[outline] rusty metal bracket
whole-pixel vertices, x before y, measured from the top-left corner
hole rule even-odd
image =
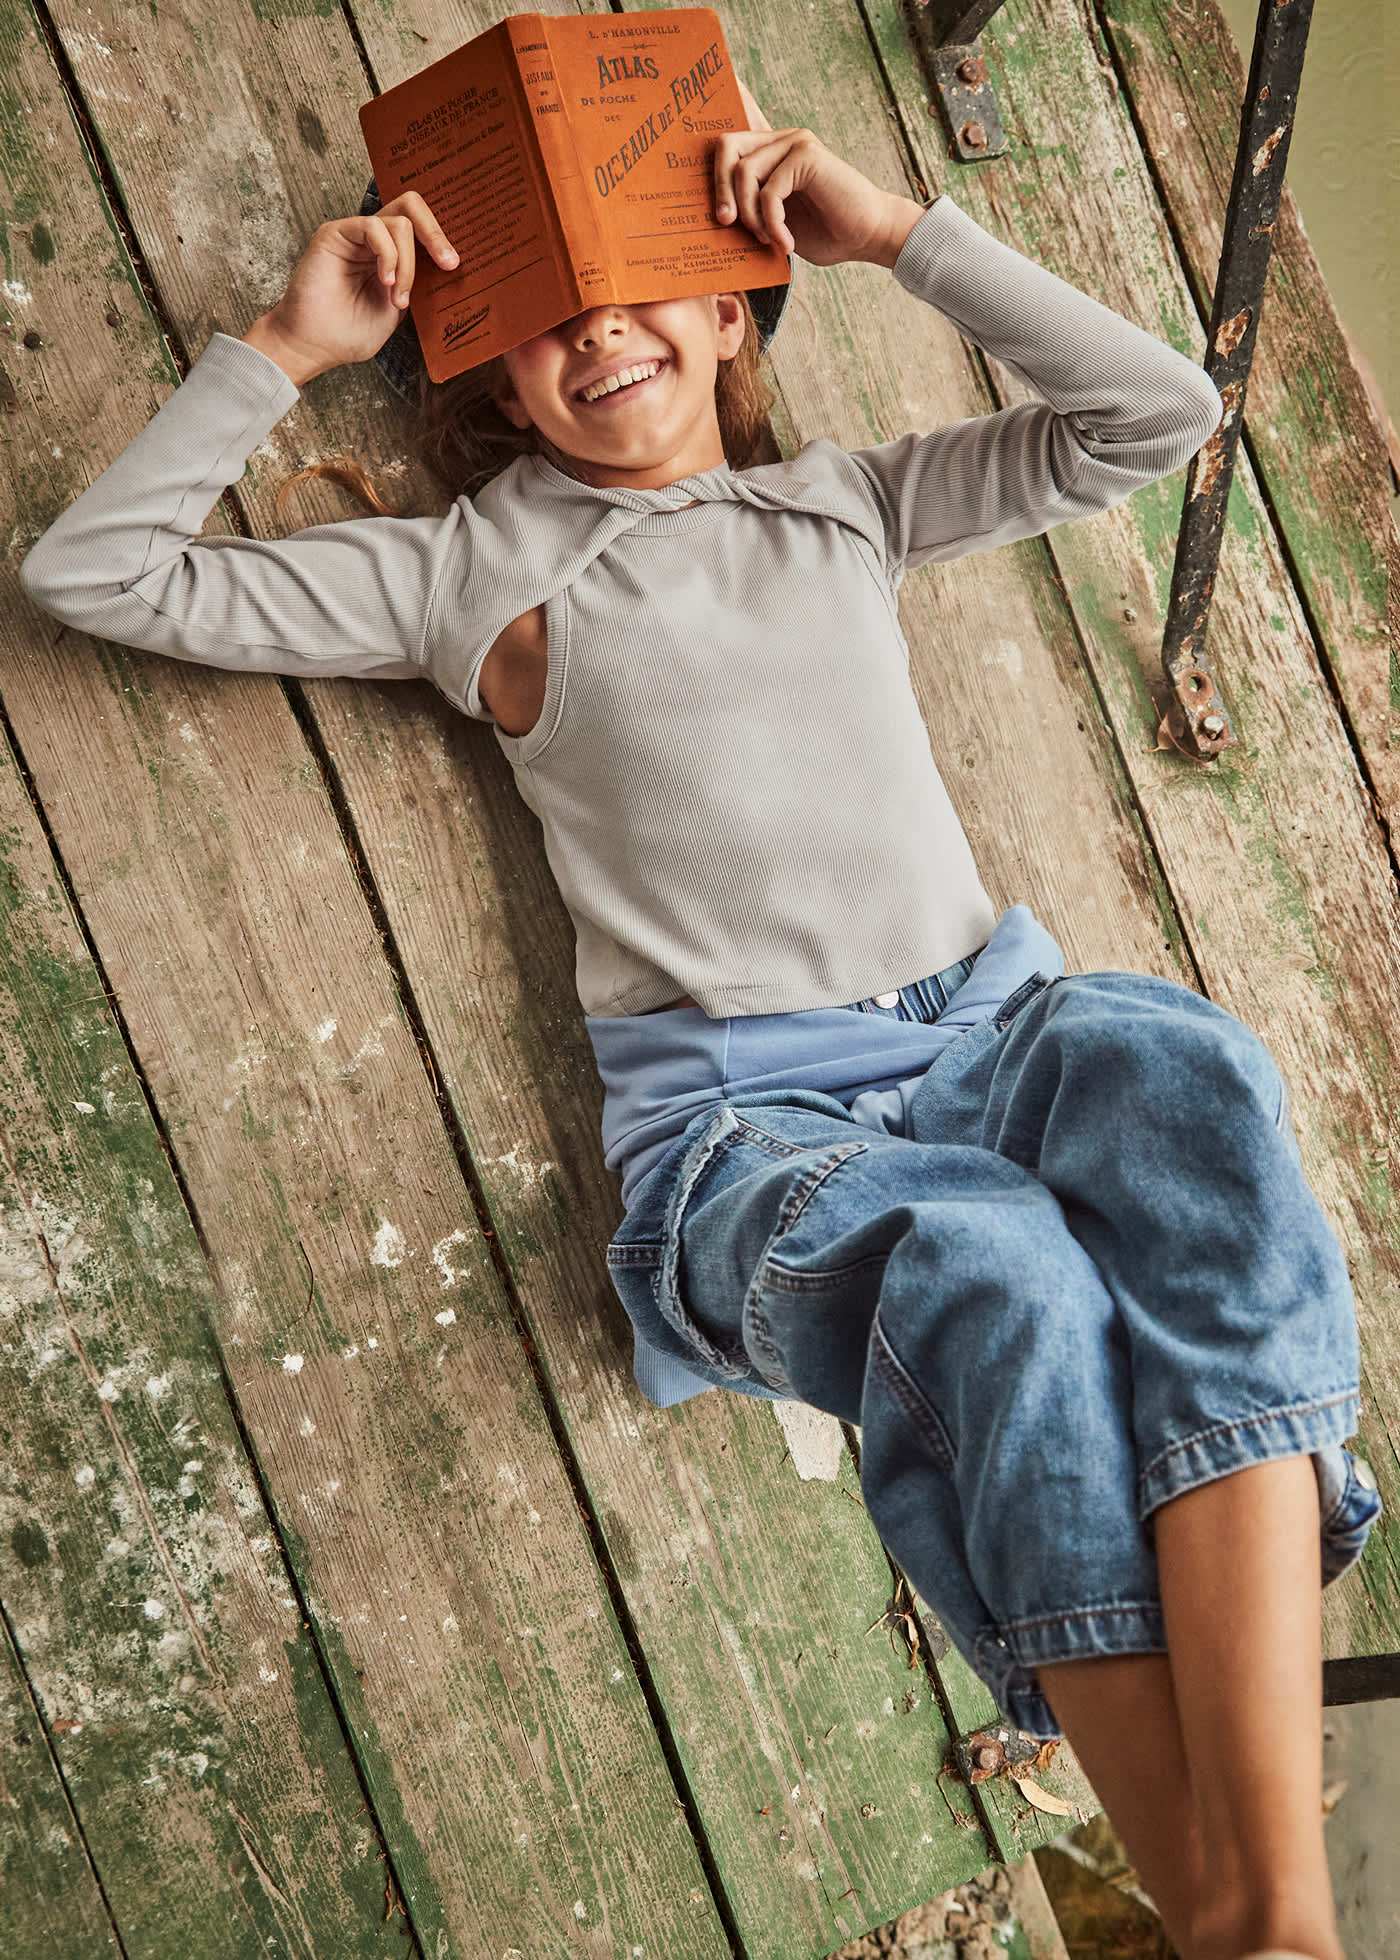
[[[1205,640],[1258,323],[1314,0],[1261,0],[1209,328],[1205,370],[1220,390],[1225,410],[1219,427],[1189,466],[1161,659],[1170,694],[1161,732],[1185,753],[1207,760],[1237,741],[1205,658]]]
[[[963,161],[978,161],[1004,154],[1009,146],[978,35],[1003,0],[907,0],[906,9],[919,57],[933,84],[933,98],[949,140],[950,153]]]

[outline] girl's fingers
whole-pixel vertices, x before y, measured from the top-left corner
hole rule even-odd
[[[716,214],[721,222],[730,222],[740,212],[735,187],[736,169],[747,153],[770,142],[773,132],[765,131],[727,132],[719,137],[714,153],[715,203]]]
[[[392,278],[392,296],[395,304],[401,308],[407,305],[415,269],[414,226],[408,215],[398,214],[385,221],[391,226],[396,252],[396,262]]]
[[[795,249],[792,237],[784,222],[785,201],[795,187],[796,172],[790,156],[774,172],[763,185],[758,200],[766,239],[783,251],[791,252]]]
[[[380,217],[372,215],[362,219],[361,242],[372,254],[376,260],[381,280],[388,281],[393,275],[395,255],[393,241],[387,227]]]
[[[402,214],[408,218],[417,237],[439,262],[449,269],[458,263],[458,254],[420,193],[406,191],[390,205],[386,210]]]
[[[733,140],[747,145],[732,166],[729,184],[730,200],[737,209],[740,220],[763,242],[770,242],[759,203],[761,187],[788,153],[795,132],[784,131],[775,134],[750,132]]]

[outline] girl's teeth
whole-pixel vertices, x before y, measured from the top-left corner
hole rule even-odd
[[[657,369],[658,364],[650,363],[622,371],[587,391],[584,399],[589,402],[599,399],[605,393],[617,392],[621,388],[643,379],[649,378]]]

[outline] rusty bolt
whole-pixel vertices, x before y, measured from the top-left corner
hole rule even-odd
[[[985,1742],[972,1751],[972,1760],[975,1767],[985,1770],[995,1768],[999,1763],[1002,1752],[998,1745]]]
[[[983,125],[976,121],[969,121],[961,128],[960,137],[965,147],[972,149],[983,149],[987,147],[987,136]]]
[[[981,57],[973,56],[965,59],[958,64],[956,71],[958,77],[967,85],[974,88],[980,87],[987,81],[988,73],[985,61]]]
[[[1222,717],[1218,715],[1209,715],[1203,718],[1201,725],[1203,732],[1210,736],[1216,736],[1224,731],[1225,723]]]

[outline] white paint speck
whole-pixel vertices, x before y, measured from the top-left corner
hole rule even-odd
[[[333,1018],[329,1018],[317,1028],[317,1039],[319,1043],[323,1044],[330,1040],[337,1030],[337,1021]]]
[[[143,1613],[148,1619],[155,1620],[162,1618],[165,1610],[164,1605],[161,1601],[148,1597],[143,1604]]]
[[[146,1390],[153,1400],[159,1401],[168,1391],[171,1383],[171,1376],[167,1373],[159,1376],[148,1378],[145,1384]]]
[[[374,1337],[369,1337],[367,1344],[368,1348],[372,1350],[377,1349],[378,1343],[377,1339]]]
[[[81,1113],[96,1113],[96,1109],[94,1105],[85,1101],[75,1101],[73,1107]]]
[[[284,1371],[294,1375],[302,1371],[304,1363],[304,1357],[299,1354],[288,1353],[284,1355],[282,1366]]]
[[[458,1631],[458,1623],[453,1615],[449,1614],[442,1623],[442,1631],[447,1632],[454,1632]]]
[[[535,1510],[531,1509],[528,1514],[528,1521],[533,1524],[538,1524],[542,1522],[541,1515]]]
[[[343,1351],[343,1357],[347,1360],[351,1360],[357,1357],[360,1351],[357,1344],[352,1344]]]
[[[495,1158],[486,1158],[486,1162],[507,1166],[528,1185],[539,1183],[545,1172],[558,1168],[552,1160],[543,1160],[537,1164],[526,1160],[522,1161],[520,1153],[526,1147],[520,1142],[510,1152]]]
[[[260,1682],[270,1685],[278,1680],[278,1672],[260,1665],[258,1670]]]
[[[446,1327],[455,1323],[456,1317],[454,1309],[449,1308],[433,1316],[435,1320],[441,1326]]]
[[[387,1220],[382,1220],[375,1236],[370,1255],[372,1263],[388,1268],[395,1268],[402,1264],[405,1256],[406,1244],[402,1233]]]
[[[585,1906],[583,1901],[579,1900],[574,1902],[573,1911],[576,1918],[580,1921],[585,1920],[587,1915]]]
[[[107,1545],[105,1549],[106,1555],[112,1557],[119,1557],[127,1555],[131,1549],[128,1541],[115,1536]]]
[[[312,1420],[308,1417],[304,1417],[300,1425],[300,1434],[304,1437],[311,1437],[315,1432],[316,1426]]]
[[[89,1488],[95,1483],[95,1470],[90,1466],[84,1465],[75,1472],[74,1480],[79,1488]]]
[[[433,1245],[431,1252],[431,1259],[442,1275],[442,1285],[446,1287],[467,1276],[467,1268],[454,1268],[447,1255],[450,1248],[458,1244],[467,1245],[469,1236],[460,1227]]]
[[[33,304],[33,294],[18,281],[5,281],[0,283],[0,291],[6,299],[18,304]]]
[[[101,1383],[97,1390],[98,1397],[106,1402],[114,1402],[118,1399],[120,1391],[116,1383],[109,1378]]]

